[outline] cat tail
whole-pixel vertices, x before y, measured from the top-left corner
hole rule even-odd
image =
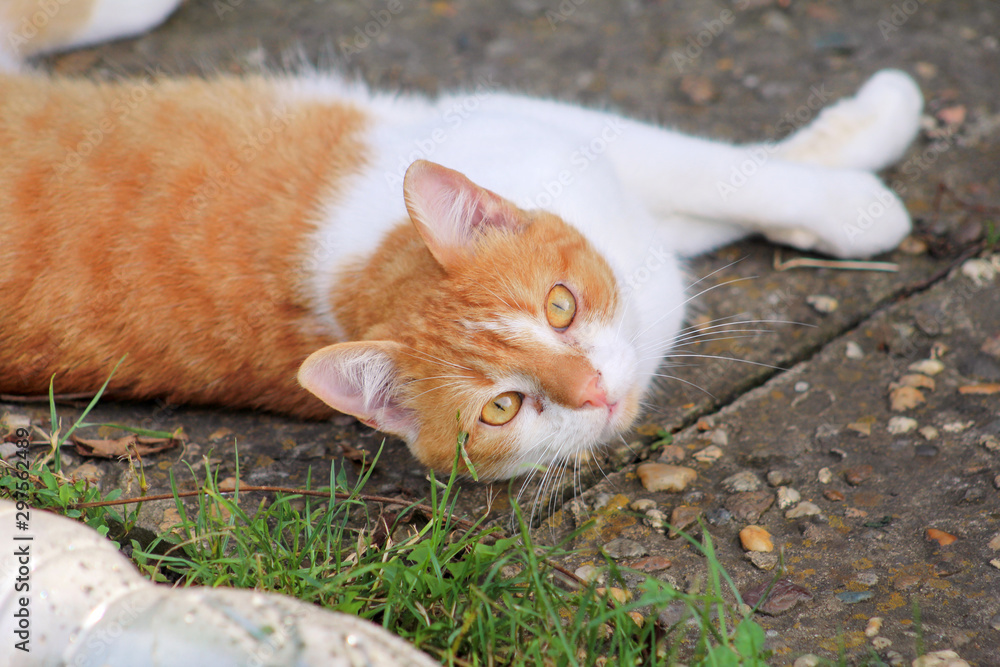
[[[70,49],[140,34],[162,23],[180,4],[183,0],[0,0],[0,71],[15,71],[26,58],[46,53]]]

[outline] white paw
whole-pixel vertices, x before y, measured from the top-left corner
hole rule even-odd
[[[844,99],[823,110],[814,122],[781,144],[783,158],[797,161],[851,169],[878,170],[893,164],[901,157],[917,135],[923,103],[921,91],[912,78],[902,71],[887,69],[879,72],[866,82],[854,97]]]
[[[839,258],[864,258],[892,250],[911,232],[910,217],[902,201],[893,191],[883,185],[876,176],[868,172],[852,171],[831,175],[829,186],[811,205],[811,209],[803,214],[802,226],[762,229],[763,233],[772,241],[807,250],[813,250]]]
[[[64,44],[58,48],[70,48],[138,35],[155,27],[161,23],[180,5],[182,0],[96,0],[89,21]]]

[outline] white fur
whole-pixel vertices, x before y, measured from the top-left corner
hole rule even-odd
[[[58,45],[60,49],[74,48],[106,41],[139,35],[162,23],[180,4],[182,0],[94,0],[92,11],[88,21],[72,38],[67,44]]]

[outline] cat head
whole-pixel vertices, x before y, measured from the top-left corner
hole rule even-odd
[[[636,380],[635,325],[623,304],[618,282],[604,258],[578,231],[550,212],[522,210],[457,172],[419,160],[406,173],[404,189],[410,222],[395,229],[363,267],[341,284],[351,296],[337,311],[355,324],[365,340],[331,345],[312,354],[298,371],[301,384],[331,406],[385,432],[401,436],[419,460],[435,470],[450,471],[460,433],[468,434],[464,450],[481,480],[503,478],[580,455],[624,432],[636,418],[644,385]]]

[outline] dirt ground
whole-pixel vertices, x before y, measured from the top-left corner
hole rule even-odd
[[[699,134],[746,142],[780,136],[812,119],[821,100],[848,95],[880,68],[902,68],[918,79],[927,100],[925,135],[887,176],[918,221],[913,243],[883,259],[900,264],[896,274],[815,269],[774,270],[775,247],[751,240],[692,261],[689,273],[714,289],[698,299],[694,318],[734,317],[795,321],[750,338],[704,345],[704,354],[747,360],[766,366],[711,359],[671,371],[681,380],[659,384],[629,448],[619,447],[585,471],[579,488],[543,502],[548,519],[537,530],[540,539],[557,539],[588,517],[597,525],[576,542],[581,554],[570,565],[599,564],[599,549],[632,551],[622,562],[641,564],[685,589],[703,582],[704,561],[683,539],[669,539],[628,504],[646,498],[674,521],[703,517],[725,567],[743,592],[771,578],[773,557],[745,555],[738,533],[751,522],[767,529],[791,581],[809,594],[793,608],[759,616],[779,666],[806,654],[909,665],[919,651],[952,649],[972,665],[1000,665],[1000,471],[1000,257],[996,241],[1000,195],[1000,6],[991,0],[793,0],[673,1],[514,0],[509,3],[446,1],[189,0],[163,27],[144,37],[54,57],[45,64],[66,74],[245,72],[310,62],[351,72],[376,87],[433,93],[459,87],[490,93],[510,89],[612,108]],[[167,429],[183,426],[190,440],[182,459],[196,462],[204,455],[234,473],[234,442],[241,453],[241,474],[246,483],[300,485],[309,469],[320,484],[332,463],[357,473],[344,456],[355,448],[375,451],[382,438],[348,419],[317,425],[261,414],[146,404],[101,405],[95,420]],[[399,443],[390,441],[368,490],[417,498],[427,490],[423,472]],[[698,475],[681,493],[649,492],[638,478],[640,464],[657,460],[691,467]],[[191,479],[180,455],[171,452],[144,461],[154,492],[165,487],[170,470]],[[482,512],[491,493],[501,492],[493,511],[504,514],[506,487],[466,484],[464,510]],[[135,485],[120,466],[71,459],[107,487]],[[677,432],[671,447],[648,448],[659,428]],[[44,418],[43,406],[4,405],[0,409]],[[172,517],[153,505],[145,523],[154,528]],[[833,297],[837,308],[822,313],[815,296]],[[956,196],[935,201],[941,185]]]

